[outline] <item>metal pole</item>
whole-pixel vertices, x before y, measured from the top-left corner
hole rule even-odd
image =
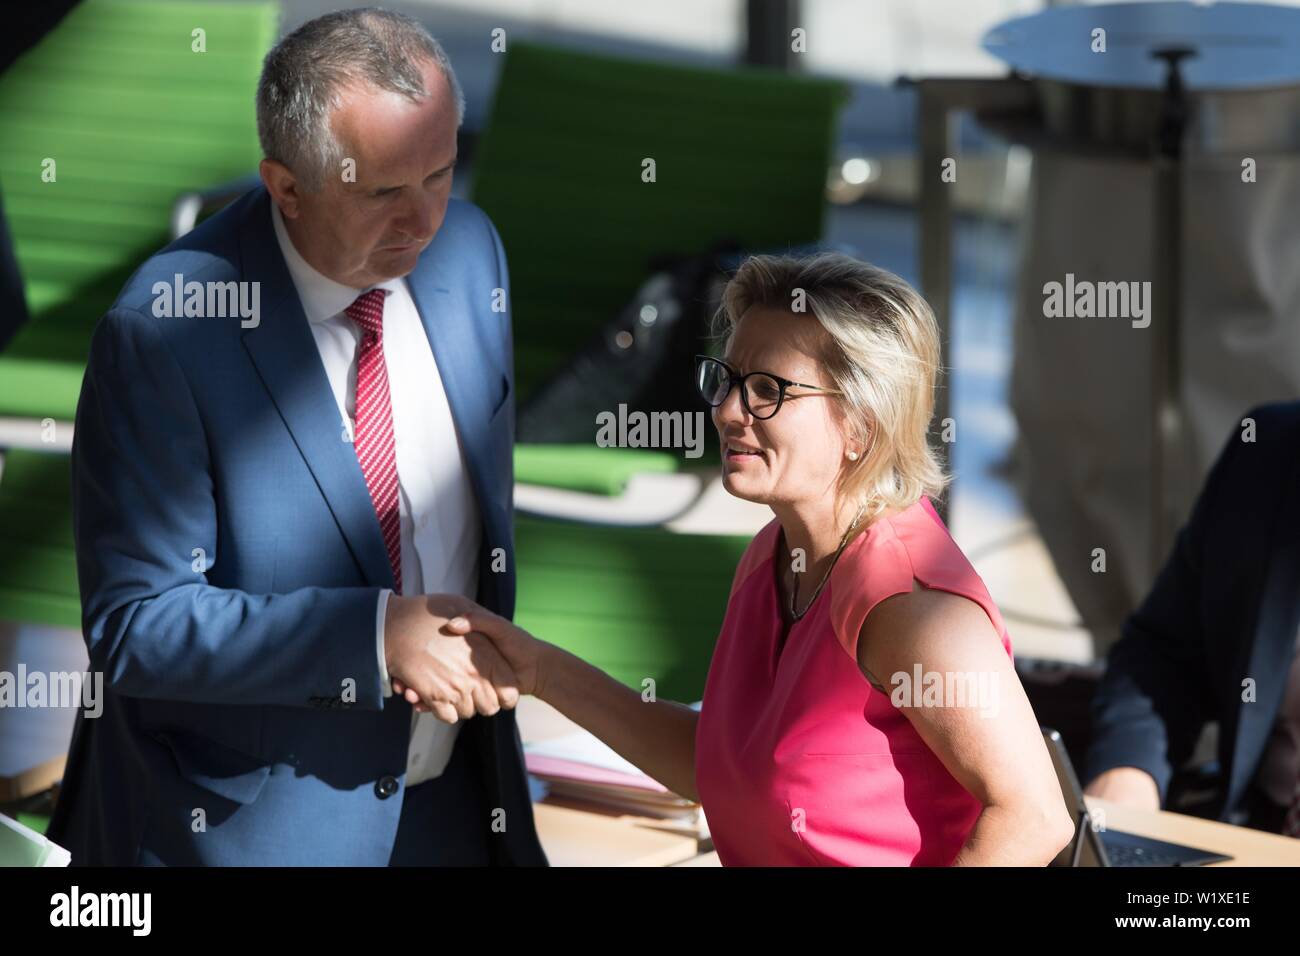
[[[1153,581],[1169,555],[1179,523],[1184,518],[1186,480],[1189,464],[1185,457],[1185,416],[1182,402],[1181,323],[1182,153],[1189,109],[1179,65],[1182,59],[1196,54],[1191,48],[1173,47],[1154,50],[1153,57],[1164,61],[1168,69],[1155,146],[1154,176],[1155,182],[1152,237],[1154,270],[1151,357],[1152,441],[1153,464],[1150,482],[1150,563]]]
[[[799,26],[800,6],[799,0],[746,0],[746,44],[743,61],[747,65],[769,67],[788,72],[795,72],[797,59],[792,47],[792,30]]]
[[[952,271],[952,185],[940,179],[942,160],[957,157],[957,110],[1017,115],[1033,107],[1032,90],[1024,80],[1014,76],[995,79],[971,79],[949,78],[908,81],[917,90],[919,251],[921,290],[934,313],[939,332],[943,361],[936,379],[935,421],[941,430],[951,411],[951,385],[947,369],[954,365],[951,351]],[[943,468],[949,467],[949,448],[941,441],[937,448]],[[945,521],[948,517],[949,498],[945,497],[936,508]]]
[[[954,155],[955,119],[944,99],[922,83],[918,91],[919,182],[918,211],[920,243],[920,279],[924,294],[934,314],[938,328],[942,361],[935,382],[934,421],[941,431],[951,409],[951,384],[946,369],[952,365],[951,343],[952,253],[951,226],[952,203],[950,185],[941,181],[940,174],[943,159]],[[936,446],[941,465],[946,472],[950,466],[948,444],[940,441]],[[936,508],[946,522],[948,518],[949,496],[944,496]]]

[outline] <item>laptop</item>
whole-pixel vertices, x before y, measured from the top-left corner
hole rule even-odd
[[[1074,769],[1059,732],[1043,726],[1042,730],[1065,799],[1076,824],[1075,837],[1049,865],[1069,867],[1130,867],[1197,866],[1233,859],[1229,856],[1111,829],[1099,830],[1095,827]]]

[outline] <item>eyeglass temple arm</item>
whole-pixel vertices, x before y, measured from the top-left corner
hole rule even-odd
[[[789,382],[787,387],[799,387],[824,392],[838,394],[842,394],[842,390],[824,387],[795,382]]]

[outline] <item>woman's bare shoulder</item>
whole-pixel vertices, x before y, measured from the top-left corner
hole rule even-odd
[[[930,656],[936,652],[960,651],[973,638],[982,646],[982,638],[993,639],[1000,648],[1001,640],[984,608],[975,600],[954,592],[925,586],[914,578],[911,591],[898,593],[879,602],[864,619],[859,636],[858,661],[873,673],[890,672],[898,667]]]

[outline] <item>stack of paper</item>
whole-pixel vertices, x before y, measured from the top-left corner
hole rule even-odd
[[[681,820],[693,824],[700,820],[699,804],[675,794],[642,772],[589,732],[578,732],[526,745],[525,755],[528,772],[543,781],[552,795],[598,803],[606,807],[638,815]]]
[[[70,855],[68,851],[47,839],[43,835],[0,813],[0,867],[64,867],[70,864]]]

